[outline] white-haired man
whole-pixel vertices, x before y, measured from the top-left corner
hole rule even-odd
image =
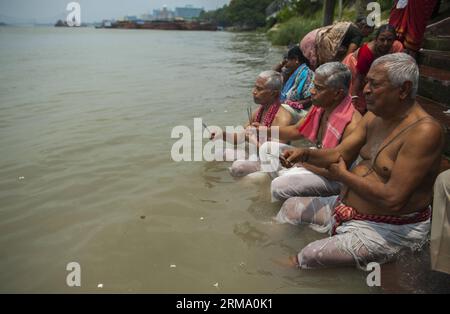
[[[344,187],[338,197],[296,197],[286,200],[276,218],[281,222],[313,224],[324,231],[331,231],[331,237],[310,243],[295,257],[300,268],[316,268],[329,266],[362,265],[372,262],[382,263],[392,260],[404,248],[417,249],[427,242],[429,232],[433,184],[439,171],[440,158],[444,139],[441,125],[427,114],[415,100],[418,84],[418,68],[413,58],[402,52],[381,57],[373,63],[367,76],[367,82],[364,91],[369,112],[365,115],[355,130],[334,149],[312,150],[302,148],[286,151],[283,155],[291,162],[300,162],[328,169],[328,177],[342,182]],[[348,166],[358,157],[357,165],[348,171]]]
[[[318,148],[333,148],[340,143],[342,139],[349,135],[356,127],[361,118],[360,113],[353,107],[349,93],[349,88],[352,74],[346,66],[338,62],[331,62],[322,65],[315,70],[314,85],[311,89],[312,101],[313,105],[305,118],[295,125],[278,128],[280,142],[267,141],[260,148],[260,158],[262,162],[260,169],[255,167],[250,167],[248,163],[243,162],[235,163],[231,169],[233,174],[237,176],[247,175],[250,171],[262,170],[269,173],[274,178],[271,184],[271,192],[273,200],[284,200],[296,196],[327,196],[340,194],[340,183],[328,179],[321,175],[321,170],[316,168],[314,172],[299,166],[288,169],[279,169],[279,161],[277,156],[280,152],[294,147],[281,143],[294,140],[305,139]],[[268,127],[256,123],[252,124],[260,130]],[[270,127],[266,132],[271,135]]]
[[[275,71],[270,70],[261,72],[258,76],[252,91],[254,102],[259,105],[258,109],[253,112],[250,117],[251,121],[247,121],[244,126],[247,131],[251,123],[257,123],[269,127],[282,127],[290,125],[292,120],[292,114],[282,107],[279,99],[283,83],[281,74]],[[248,140],[257,147],[254,150],[255,154],[259,145],[255,128],[251,128],[254,132],[236,132],[231,134],[224,132],[220,134],[212,133],[211,138],[230,142],[236,145]],[[259,167],[259,161],[243,160],[236,160],[235,163],[245,162],[250,167]],[[238,154],[238,159],[246,157],[242,153]],[[227,154],[228,149],[224,152]],[[230,153],[234,156],[234,152]],[[225,158],[228,160],[232,158]]]

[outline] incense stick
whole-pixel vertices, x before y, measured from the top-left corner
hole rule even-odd
[[[252,112],[250,107],[247,107],[247,112],[249,124],[250,126],[252,123]]]
[[[208,134],[212,134],[207,125],[203,122],[202,123],[203,127],[210,133]]]

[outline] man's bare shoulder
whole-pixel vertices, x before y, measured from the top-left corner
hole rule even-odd
[[[434,150],[439,147],[444,138],[443,136],[444,132],[442,126],[435,119],[430,116],[425,116],[423,120],[419,121],[408,133],[408,135],[405,140],[405,144],[408,144],[412,146],[420,146],[424,149],[429,149]]]
[[[345,129],[345,133],[349,134],[350,133],[356,128],[358,124],[361,120],[362,119],[362,115],[358,112],[360,111],[355,110],[352,116],[352,118],[350,122],[346,127]]]
[[[354,114],[353,112],[351,123],[356,123],[356,124],[362,119],[362,115],[361,114],[358,110],[354,110]]]
[[[368,112],[363,115],[361,115],[356,109],[351,120],[351,121],[348,126],[348,128],[352,130],[361,129],[366,129],[375,121],[377,117],[373,113],[369,112]]]
[[[278,111],[275,118],[274,125],[281,126],[287,126],[292,124],[292,116],[290,112],[285,109],[281,106]]]

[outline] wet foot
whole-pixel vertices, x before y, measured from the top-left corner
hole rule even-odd
[[[274,263],[283,267],[290,268],[299,268],[298,259],[297,261],[297,256],[290,256],[287,258],[282,258],[272,259],[272,260]]]

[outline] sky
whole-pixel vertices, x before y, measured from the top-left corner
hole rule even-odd
[[[209,10],[213,10],[229,3],[231,0],[75,0],[80,4],[81,10],[81,22],[85,23],[100,21],[104,19],[120,18],[126,15],[135,15],[139,16],[146,13],[151,13],[154,9],[158,9],[165,5],[170,9],[187,5],[191,5]],[[54,23],[58,19],[63,18],[69,13],[66,10],[66,5],[74,0],[0,0],[0,22],[13,23],[11,22],[28,23]]]

